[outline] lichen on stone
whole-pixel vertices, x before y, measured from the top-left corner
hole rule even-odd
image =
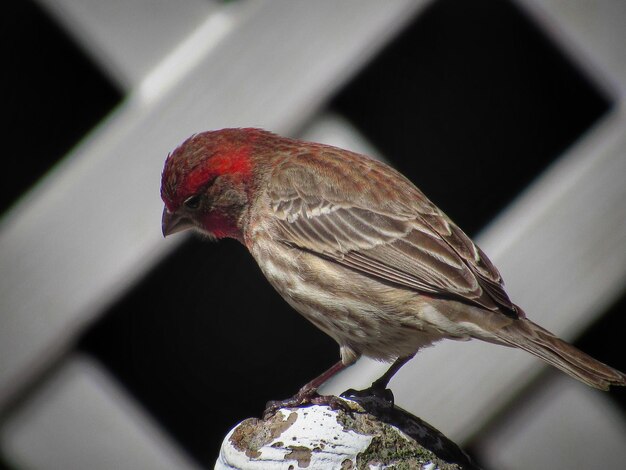
[[[358,454],[356,460],[356,469],[367,469],[371,466],[391,466],[395,469],[419,469],[425,467],[446,470],[460,469],[459,465],[446,463],[440,459],[431,451],[423,447],[414,440],[409,438],[396,428],[379,420],[375,417],[366,413],[345,413],[341,411],[337,413],[337,421],[346,429],[365,435],[373,436],[368,448]]]
[[[307,447],[303,446],[288,446],[287,449],[291,451],[284,456],[285,460],[297,460],[299,468],[305,468],[309,466],[311,461],[312,454],[312,450]]]
[[[280,436],[283,432],[294,424],[297,419],[297,413],[292,412],[285,418],[284,414],[279,411],[275,415],[268,419],[264,426],[260,425],[260,420],[256,418],[250,418],[242,422],[234,431],[230,438],[231,444],[237,449],[245,453],[249,458],[255,459],[261,456],[260,449]]]

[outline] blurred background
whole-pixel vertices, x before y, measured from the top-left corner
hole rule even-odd
[[[626,345],[623,339],[626,309],[626,47],[626,4],[620,0],[419,0],[330,2],[178,0],[6,0],[1,18],[5,127],[0,229],[0,467],[13,469],[212,468],[224,435],[241,419],[260,415],[267,400],[285,398],[338,359],[338,346],[289,308],[270,287],[245,249],[230,239],[213,245],[187,235],[161,238],[160,171],[168,153],[193,132],[226,127],[259,126],[281,134],[339,145],[380,158],[401,170],[483,247],[502,272],[512,299],[534,320],[612,366],[626,370]],[[419,354],[391,382],[398,404],[431,423],[462,446],[486,469],[560,468],[626,468],[626,396],[623,390],[604,393],[586,387],[521,352],[484,344],[444,342]],[[325,387],[329,393],[367,386],[386,366],[364,359]]]

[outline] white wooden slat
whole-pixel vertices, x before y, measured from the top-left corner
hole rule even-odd
[[[191,31],[203,24],[208,16],[218,10],[219,1],[205,0],[109,0],[105,1],[91,0],[37,0],[76,40],[76,41],[122,89],[129,90],[135,86],[169,53],[189,35]]]
[[[506,425],[493,430],[492,437],[475,450],[481,455],[481,461],[487,468],[496,469],[521,470],[530,468],[559,470],[578,469],[611,469],[626,468],[626,422],[617,406],[590,389],[577,386],[563,376],[557,376],[529,403],[507,418]]]
[[[76,356],[69,361],[38,391],[27,407],[11,418],[0,430],[0,439],[3,451],[18,468],[71,470],[148,469],[194,469],[198,466],[179,450],[152,419],[118,386],[116,381],[97,363],[84,357]]]

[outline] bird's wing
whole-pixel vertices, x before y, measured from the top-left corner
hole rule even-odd
[[[275,236],[284,243],[313,253],[380,280],[427,294],[453,298],[517,317],[519,313],[506,294],[500,274],[480,249],[411,183],[396,171],[378,162],[351,154],[339,156],[330,150],[321,154],[299,155],[284,161],[272,172],[268,194],[274,216],[273,227]]]

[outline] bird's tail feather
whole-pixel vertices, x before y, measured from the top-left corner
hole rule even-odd
[[[523,318],[515,321],[508,326],[494,332],[498,339],[511,346],[525,350],[575,378],[593,387],[607,391],[611,385],[626,386],[626,374],[619,371],[595,359],[554,335],[547,330],[527,319]]]

